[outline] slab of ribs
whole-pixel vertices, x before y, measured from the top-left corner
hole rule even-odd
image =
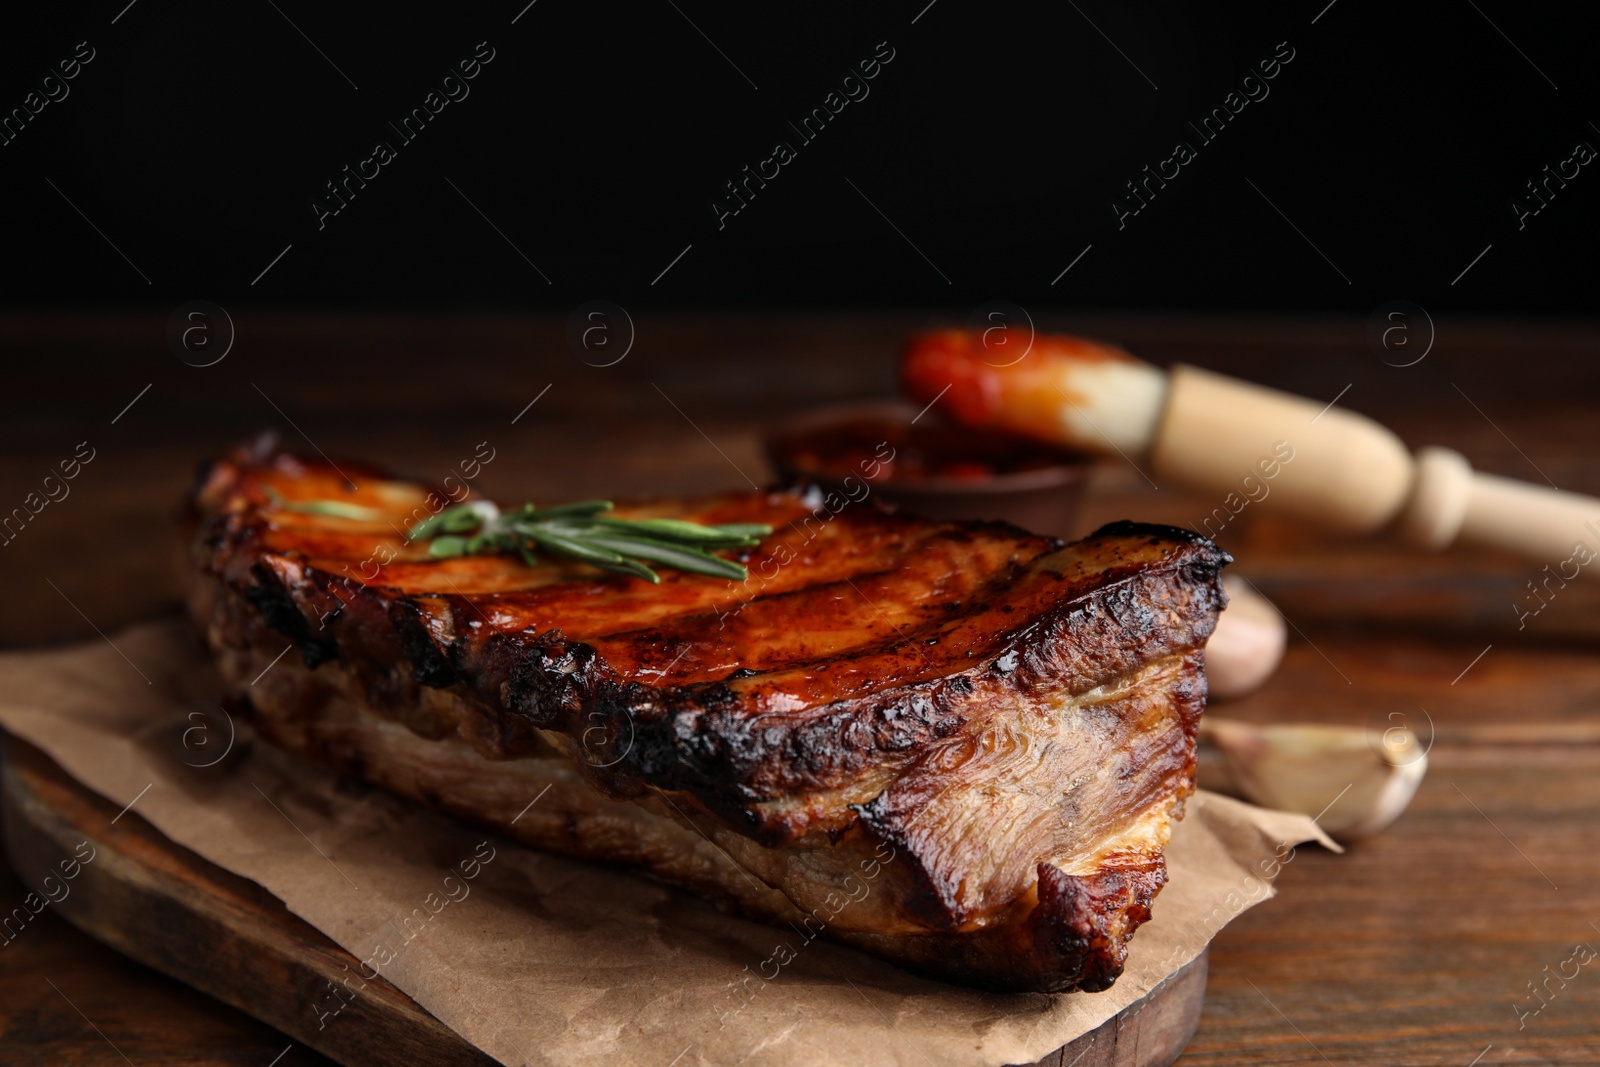
[[[999,523],[933,522],[804,486],[619,507],[615,515],[771,525],[758,546],[722,553],[749,568],[745,582],[663,569],[660,585],[545,556],[532,566],[513,553],[437,558],[404,534],[448,501],[440,491],[361,467],[300,458],[258,442],[208,466],[191,501],[187,602],[227,683],[246,698],[257,733],[303,757],[550,852],[626,866],[803,935],[834,938],[924,974],[997,991],[1097,991],[1111,986],[1166,877],[1163,851],[1195,785],[1195,737],[1206,694],[1202,649],[1225,602],[1216,576],[1230,557],[1198,534],[1121,521],[1070,545]],[[304,501],[355,504],[349,515],[311,513]]]

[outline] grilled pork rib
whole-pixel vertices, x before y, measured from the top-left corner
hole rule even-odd
[[[1195,730],[1204,702],[1203,646],[1225,601],[1216,574],[1230,557],[1207,540],[1179,529],[1118,522],[1070,546],[996,523],[936,523],[804,490],[774,490],[618,509],[619,517],[673,516],[708,523],[770,523],[775,533],[735,555],[751,572],[744,584],[665,570],[659,586],[546,557],[534,568],[509,555],[435,560],[400,534],[450,501],[373,471],[320,463],[257,447],[211,465],[195,497],[188,601],[226,679],[247,694],[260,733],[300,755],[554,852],[631,865],[812,937],[822,933],[928,974],[998,990],[1104,990],[1121,972],[1128,942],[1166,878],[1162,849],[1194,786]],[[282,502],[332,499],[381,511],[376,522],[295,511]],[[268,669],[289,641],[300,651]]]

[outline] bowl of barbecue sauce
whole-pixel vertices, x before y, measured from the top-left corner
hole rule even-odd
[[[902,510],[936,519],[982,519],[1007,521],[1033,532],[1069,537],[1092,461],[1089,456],[1006,433],[962,427],[943,420],[938,413],[900,401],[888,400],[821,407],[777,426],[766,438],[767,457],[780,476],[791,481],[810,482],[853,503],[872,498],[897,505]]]

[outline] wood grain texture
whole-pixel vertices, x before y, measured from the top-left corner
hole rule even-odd
[[[53,909],[85,933],[137,960],[275,1026],[298,1041],[348,1065],[425,1063],[460,1067],[487,1067],[493,1063],[382,978],[364,983],[360,993],[324,1019],[317,1011],[361,964],[254,882],[231,874],[165,838],[135,813],[120,814],[115,805],[80,785],[34,747],[7,737],[0,755],[4,771],[0,803],[7,855],[16,874],[29,886],[39,886],[85,841],[95,850]]]
[[[1133,1067],[1138,1064],[1169,1065],[1176,1061],[1191,1039],[1200,1019],[1207,981],[1208,953],[1204,953],[1169,978],[1167,982],[1102,1026],[1038,1061],[1033,1067]]]
[[[260,885],[227,872],[164,837],[135,813],[120,813],[112,803],[80,785],[38,749],[0,733],[0,816],[7,859],[24,885],[68,887],[50,906],[54,913],[106,945],[253,1016],[347,1067],[411,1066],[488,1067],[496,1062],[447,1028],[386,980],[363,981],[360,992],[335,1013],[323,1016],[342,980],[359,968],[359,961],[288,910]],[[1204,954],[1115,1018],[1040,1061],[1037,1067],[1168,1067],[1183,1049],[1198,1024],[1207,980]],[[60,880],[59,864],[72,856],[88,857],[68,883]],[[25,1042],[30,1035],[13,1032],[11,1040]]]
[[[52,908],[47,908],[0,951],[0,1059],[9,1067],[60,1067],[64,1065],[184,1064],[199,1067],[265,1067],[281,1054],[277,1067],[331,1067],[332,1062],[244,1013],[122,955],[76,929]],[[0,891],[7,909],[21,905],[29,889],[6,865],[0,865]]]
[[[1379,539],[1351,540],[1244,509],[1219,538],[1292,623],[1286,662],[1262,690],[1217,710],[1250,721],[1403,722],[1433,736],[1432,769],[1410,811],[1386,833],[1337,857],[1306,848],[1282,872],[1279,897],[1233,922],[1213,944],[1205,1016],[1180,1065],[1385,1064],[1600,1064],[1600,975],[1587,966],[1520,1029],[1513,1004],[1537,1004],[1526,985],[1561,965],[1579,939],[1600,945],[1600,762],[1600,582],[1586,572],[1520,628],[1513,606],[1540,568],[1479,549],[1427,556]],[[0,499],[12,505],[85,437],[101,450],[64,502],[52,505],[0,554],[0,574],[14,609],[0,617],[0,645],[92,639],[176,602],[169,558],[173,510],[199,461],[258,428],[277,425],[291,443],[310,448],[254,388],[253,381],[320,447],[439,477],[485,438],[501,451],[482,482],[493,496],[538,499],[716,490],[763,479],[761,430],[807,405],[892,392],[892,358],[904,333],[964,315],[674,316],[633,309],[641,342],[616,368],[590,369],[566,354],[563,317],[235,314],[241,347],[214,369],[128,359],[130,344],[159,345],[166,315],[11,316],[0,320],[0,348],[13,355],[19,415],[0,427]],[[1594,423],[1600,404],[1600,326],[1451,320],[1448,343],[1413,368],[1387,367],[1365,348],[1365,320],[1094,318],[1032,311],[1036,322],[1117,341],[1158,364],[1180,360],[1320,398],[1378,417],[1413,448],[1431,444],[1458,449],[1480,470],[1600,494]],[[260,1025],[100,949],[48,911],[0,956],[0,1041],[63,1042],[23,1063],[125,1064],[42,979],[51,977],[138,1066],[195,1062],[267,1065],[290,1039],[264,1040]],[[1073,534],[1120,517],[1192,525],[1220,503],[1153,486],[1129,464],[1102,465]],[[109,421],[150,380],[152,390],[114,428]],[[277,1067],[316,1061],[298,1043]],[[8,909],[26,889],[0,879]],[[513,426],[510,420],[549,383],[552,389]]]

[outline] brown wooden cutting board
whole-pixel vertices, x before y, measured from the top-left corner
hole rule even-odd
[[[82,865],[67,897],[49,907],[85,932],[121,952],[264,1021],[298,1041],[350,1067],[390,1067],[413,1064],[484,1067],[496,1062],[460,1037],[387,981],[375,978],[340,1014],[340,1026],[320,1028],[312,1005],[359,962],[256,883],[224,870],[168,839],[135,813],[120,814],[113,804],[79,784],[37,748],[0,733],[0,818],[9,862],[26,884],[38,885],[85,841],[95,849],[95,862]],[[1038,1062],[1049,1067],[1166,1067],[1175,1060],[1197,1027],[1205,990],[1207,958],[1204,954],[1112,1020]]]

